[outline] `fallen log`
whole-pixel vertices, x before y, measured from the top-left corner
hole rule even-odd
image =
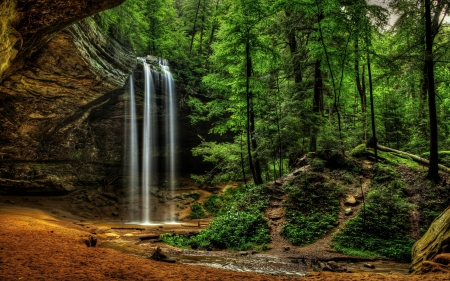
[[[415,155],[405,152],[401,151],[377,144],[377,148],[382,151],[389,152],[391,152],[407,156],[411,158],[412,160],[421,164],[429,166],[429,160],[425,159]],[[450,173],[450,168],[447,167],[441,164],[438,164],[439,171],[440,170],[449,173]]]

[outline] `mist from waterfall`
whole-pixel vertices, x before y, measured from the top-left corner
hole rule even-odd
[[[161,59],[160,61],[160,65],[162,72],[161,78],[162,80],[162,88],[163,94],[167,96],[165,107],[165,111],[166,149],[167,156],[166,159],[166,173],[167,171],[166,181],[172,198],[174,197],[175,189],[177,183],[176,180],[177,176],[176,171],[176,164],[177,160],[175,155],[177,145],[176,141],[177,123],[176,100],[175,83],[169,67],[167,60]],[[175,212],[174,205],[171,203],[169,216],[167,219],[174,222],[176,218],[174,216]]]
[[[134,76],[135,75],[131,74],[129,80],[130,101],[128,102],[128,106],[126,107],[128,118],[128,122],[124,122],[129,124],[127,133],[127,137],[126,141],[128,144],[128,170],[127,172],[129,177],[128,179],[129,201],[129,217],[132,222],[137,221],[138,218],[132,207],[134,205],[137,203],[139,171],[138,160],[138,148],[137,131],[136,110],[135,97],[134,80]]]
[[[150,193],[154,175],[155,175],[154,166],[154,161],[153,152],[155,148],[155,127],[156,123],[155,116],[155,110],[152,110],[152,106],[155,102],[155,88],[153,80],[152,70],[150,65],[144,62],[144,72],[145,82],[144,99],[143,132],[142,165],[142,191],[141,196],[142,220],[142,224],[151,224],[150,217]]]

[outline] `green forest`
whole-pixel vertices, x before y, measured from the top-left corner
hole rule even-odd
[[[196,249],[221,248],[244,250],[255,247],[260,250],[268,249],[270,231],[263,217],[271,199],[266,185],[290,173],[298,160],[306,153],[311,170],[283,185],[285,222],[280,234],[294,245],[306,245],[312,243],[335,227],[345,186],[359,187],[366,178],[371,178],[371,192],[361,191],[368,201],[358,216],[345,224],[345,228],[334,236],[332,244],[339,252],[366,257],[385,257],[410,262],[412,245],[427,229],[434,218],[448,206],[447,187],[439,174],[439,169],[449,172],[445,166],[450,164],[449,140],[450,118],[448,89],[450,84],[448,25],[446,15],[449,4],[444,1],[390,1],[384,5],[370,4],[365,1],[304,0],[300,1],[228,0],[163,0],[153,1],[141,0],[128,2],[95,17],[104,29],[120,40],[131,39],[137,56],[153,55],[166,58],[170,61],[181,95],[180,106],[189,107],[192,125],[206,122],[211,125],[210,134],[232,136],[233,142],[203,142],[192,150],[193,155],[200,156],[214,167],[208,172],[191,176],[199,183],[217,184],[241,180],[242,186],[208,198],[203,204],[197,203],[191,206],[191,220],[209,216],[217,217],[204,232],[192,239],[166,233],[161,239],[172,245]],[[368,170],[363,168],[362,158],[378,163]],[[415,211],[421,212],[415,227],[411,222]],[[421,175],[411,179],[411,172]]]
[[[211,134],[233,134],[234,142],[221,143],[205,142],[192,152],[215,164],[215,170],[208,175],[198,176],[198,180],[217,182],[244,178],[257,184],[272,180],[288,172],[289,156],[326,149],[347,151],[374,138],[380,144],[430,159],[431,163],[429,178],[438,182],[437,160],[445,161],[449,144],[449,117],[448,104],[449,70],[447,66],[449,42],[447,34],[449,26],[444,15],[449,7],[445,1],[435,1],[431,6],[413,1],[389,1],[388,6],[381,6],[360,1],[245,1],[167,0],[143,1],[126,1],[123,5],[101,13],[98,18],[104,28],[118,38],[131,38],[136,54],[141,57],[149,54],[166,58],[170,61],[182,92],[181,103],[191,108],[191,119],[193,123],[205,121],[212,123]]]

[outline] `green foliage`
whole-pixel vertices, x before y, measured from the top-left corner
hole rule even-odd
[[[203,175],[191,175],[192,178],[201,183],[207,183],[216,184],[221,182],[225,182],[241,178],[242,176],[242,171],[239,163],[241,160],[241,152],[245,158],[246,154],[242,151],[243,149],[235,143],[222,142],[224,143],[208,142],[202,142],[200,145],[192,149],[192,154],[195,156],[203,156],[204,161],[214,164],[214,169]]]
[[[177,247],[182,248],[188,248],[189,242],[189,238],[171,233],[165,233],[160,235],[160,240],[167,244]]]
[[[246,185],[235,188],[230,187],[225,190],[223,195],[212,195],[206,199],[204,205],[206,210],[211,214],[217,215],[214,221],[209,224],[207,228],[201,231],[196,237],[187,238],[167,234],[161,239],[166,243],[179,247],[188,247],[204,249],[212,247],[216,248],[236,250],[244,250],[259,246],[258,249],[262,250],[268,248],[264,244],[270,242],[270,230],[267,221],[264,219],[263,214],[269,203],[270,194],[267,186]],[[191,213],[200,213],[205,215],[202,206],[196,203],[191,206]]]
[[[223,204],[222,211],[226,212],[235,207],[238,211],[253,213],[254,214],[263,213],[269,205],[270,201],[270,192],[269,188],[265,185],[257,185],[249,184],[246,186],[241,185],[236,188],[229,188],[225,189],[224,193],[221,197]]]
[[[367,203],[365,209],[360,212],[357,217],[347,222],[341,231],[335,234],[332,243],[336,249],[347,254],[358,254],[364,256],[368,256],[387,257],[402,261],[409,262],[411,257],[411,248],[414,240],[409,237],[410,227],[409,212],[413,206],[407,200],[405,193],[406,186],[404,182],[397,178],[394,172],[388,167],[383,167],[378,169],[376,174],[373,179],[372,188],[367,197]]]
[[[285,213],[287,223],[283,227],[281,234],[289,240],[293,245],[304,245],[313,242],[328,232],[335,225],[340,208],[339,200],[342,195],[341,190],[334,184],[328,181],[320,175],[313,173],[305,173],[293,181],[289,183],[284,187],[288,197],[284,203]]]
[[[205,218],[207,217],[205,213],[201,204],[197,203],[193,203],[190,207],[191,211],[189,215],[189,218],[194,219],[198,219]]]
[[[309,162],[311,169],[314,172],[323,172],[325,168],[325,161],[321,159],[317,158],[312,158]]]
[[[206,229],[202,231],[190,241],[190,245],[195,245],[202,249],[210,247],[223,249],[242,250],[246,250],[255,246],[267,243],[270,241],[270,232],[267,221],[264,218],[261,213],[255,214],[239,211],[237,208],[233,207],[222,215],[216,218]]]
[[[212,195],[206,198],[203,204],[204,209],[211,215],[213,216],[217,216],[218,213],[222,206],[222,201],[220,196],[216,194],[212,194]]]

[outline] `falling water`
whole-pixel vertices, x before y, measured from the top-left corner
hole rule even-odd
[[[166,60],[160,60],[160,65],[162,72],[161,78],[162,80],[162,88],[163,94],[167,95],[166,100],[166,108],[165,106],[166,114],[165,122],[166,134],[166,142],[167,146],[166,149],[167,153],[166,162],[167,178],[167,182],[171,196],[174,197],[176,182],[176,157],[175,153],[176,145],[176,137],[177,127],[176,116],[177,118],[176,106],[175,85],[173,77],[170,71],[170,69]],[[168,219],[172,221],[176,220],[174,216],[175,212],[173,204],[171,204],[170,211]]]
[[[129,198],[129,206],[130,214],[129,212],[130,220],[134,222],[137,220],[136,213],[134,212],[135,208],[134,207],[137,202],[137,198],[138,176],[139,176],[138,169],[138,146],[137,135],[136,112],[135,98],[134,83],[134,77],[132,73],[129,78],[130,88],[130,98],[128,110],[129,110],[129,130],[127,136],[128,136],[127,140],[129,148],[128,149],[128,174],[129,178],[128,182]]]
[[[154,132],[155,126],[155,121],[154,114],[152,110],[152,104],[154,104],[155,89],[150,65],[145,62],[144,63],[145,90],[144,93],[144,105],[143,128],[143,139],[142,162],[142,192],[141,196],[142,204],[142,224],[150,224],[150,190],[152,183],[152,177],[154,173],[153,169],[154,169],[152,153],[155,146],[155,136]]]

